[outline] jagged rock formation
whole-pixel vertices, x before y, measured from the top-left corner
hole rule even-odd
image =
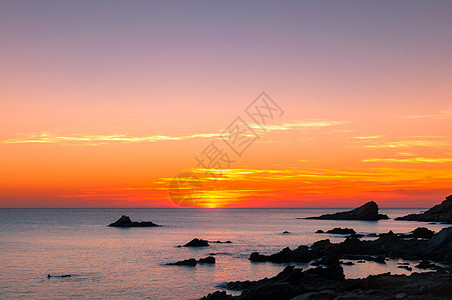
[[[452,223],[452,195],[449,195],[442,203],[435,206],[431,208],[423,213],[417,214],[411,214],[403,217],[399,217],[394,220],[416,221],[437,222],[441,222]]]
[[[373,201],[371,201],[357,208],[350,211],[340,212],[332,214],[327,214],[316,217],[309,217],[306,219],[319,219],[340,220],[363,220],[372,221],[384,219],[389,219],[387,215],[380,214],[378,213],[379,209],[377,204]]]

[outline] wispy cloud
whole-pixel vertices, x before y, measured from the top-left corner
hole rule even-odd
[[[244,185],[248,188],[264,189],[272,187],[277,187],[282,190],[304,190],[314,193],[318,191],[322,193],[331,193],[340,190],[355,193],[358,191],[381,190],[390,190],[394,188],[419,188],[424,186],[429,188],[443,186],[445,180],[450,183],[451,173],[450,168],[437,169],[417,168],[406,168],[382,167],[380,166],[376,168],[350,168],[337,170],[313,168],[305,169],[247,169],[243,168],[239,169],[211,169],[207,171],[215,176],[205,175],[206,169],[192,169],[198,176],[207,190],[217,185],[230,188],[235,187],[241,189]],[[160,178],[160,182],[168,182],[171,178]],[[220,181],[214,180],[220,177]]]
[[[349,123],[350,122],[342,121],[319,120],[305,120],[303,121],[299,121],[291,123],[285,123],[277,125],[268,125],[267,124],[266,129],[270,131],[284,131],[301,129],[310,128],[318,128],[334,126],[345,124]],[[253,129],[257,129],[261,127],[255,124],[250,125]]]
[[[361,136],[353,137],[353,138],[361,140],[369,140],[382,138],[384,136],[378,135],[374,135],[372,136]]]
[[[8,144],[28,143],[67,144],[73,144],[80,143],[88,145],[101,145],[112,142],[123,143],[151,142],[166,141],[176,141],[200,138],[206,138],[219,137],[221,134],[206,133],[189,135],[175,136],[160,135],[142,136],[131,136],[124,134],[98,135],[89,134],[85,135],[80,134],[64,136],[51,134],[52,133],[43,133],[26,136],[1,141],[1,143]]]
[[[439,147],[450,146],[451,143],[446,141],[432,140],[413,140],[409,141],[398,141],[381,143],[377,143],[369,145],[364,146],[364,147],[369,148],[403,148],[420,146],[423,147]]]
[[[399,152],[395,154],[398,156],[416,156],[412,153],[408,152]]]
[[[437,158],[417,157],[414,157],[410,158],[402,158],[404,159],[396,158],[372,158],[361,160],[364,162],[379,162],[400,163],[439,163],[452,162],[452,158]]]
[[[0,141],[0,143],[5,144],[35,143],[40,144],[62,144],[69,145],[73,144],[94,145],[103,145],[109,143],[133,143],[148,142],[171,141],[178,141],[201,138],[217,138],[222,136],[222,132],[216,133],[199,133],[188,135],[171,136],[169,135],[159,135],[137,136],[125,134],[81,134],[63,135],[46,132],[37,134],[23,135],[19,137]],[[346,123],[347,122],[337,121],[318,120],[314,121],[300,121],[292,123],[285,123],[278,125],[270,125],[266,127],[268,131],[281,131],[296,130],[304,128],[315,128],[332,126]],[[257,125],[252,124],[251,127],[257,128]]]
[[[445,109],[447,110],[442,110],[437,113],[432,114],[416,115],[412,115],[404,116],[401,118],[408,119],[437,119],[439,120],[452,118],[452,109]]]

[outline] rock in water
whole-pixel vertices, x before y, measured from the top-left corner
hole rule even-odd
[[[212,264],[215,264],[215,258],[211,256],[207,256],[209,257],[201,258],[197,261],[200,263]]]
[[[151,222],[132,222],[130,218],[127,216],[123,215],[120,219],[115,222],[108,225],[108,226],[115,227],[152,227],[161,226]]]
[[[443,222],[452,223],[452,195],[449,195],[442,203],[435,206],[423,213],[417,214],[412,214],[405,216],[396,218],[395,220],[417,221],[436,222]]]
[[[205,240],[201,239],[195,238],[189,242],[183,246],[186,247],[204,247],[209,246],[209,244],[207,240]]]
[[[207,256],[209,257],[201,258],[198,260],[197,260],[193,258],[188,259],[176,262],[177,263],[168,263],[165,265],[177,265],[192,266],[196,266],[198,262],[199,263],[210,264],[215,264],[215,258],[211,256]]]
[[[332,214],[327,214],[316,217],[309,217],[306,219],[319,219],[340,220],[361,220],[374,221],[382,219],[389,219],[387,215],[379,214],[378,211],[379,210],[378,205],[373,201],[371,201],[357,208],[350,211],[340,212]]]
[[[169,263],[166,265],[177,265],[192,266],[196,266],[197,262],[196,259],[192,258],[189,259],[180,261],[179,261],[175,263]]]
[[[354,234],[356,233],[355,230],[348,228],[335,228],[330,230],[329,230],[325,233],[338,234],[345,234],[343,235],[350,234]]]

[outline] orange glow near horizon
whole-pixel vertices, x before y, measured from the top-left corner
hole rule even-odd
[[[45,2],[38,8],[12,1],[0,4],[0,37],[2,44],[0,83],[0,207],[178,207],[168,198],[168,185],[173,177],[188,170],[200,177],[204,192],[196,207],[211,208],[249,207],[353,207],[374,199],[381,207],[431,207],[452,193],[452,92],[450,83],[452,66],[452,22],[448,3],[414,3],[407,9],[407,3],[319,3],[315,1],[280,3],[225,2],[196,7],[189,3],[178,3],[177,8],[164,2],[146,2],[133,4],[111,3],[107,11],[101,3]],[[233,155],[231,165],[211,172],[220,176],[215,180],[208,176],[195,159],[212,141],[219,141],[220,134],[239,116],[260,136],[241,156]],[[244,110],[264,90],[285,113],[269,121],[264,132]]]
[[[383,207],[426,207],[439,202],[450,193],[452,166],[450,143],[446,135],[393,137],[389,134],[369,135],[374,133],[356,132],[351,122],[331,122],[331,125],[307,128],[290,127],[284,131],[271,130],[265,134],[254,144],[229,169],[209,170],[217,179],[206,175],[206,170],[197,168],[195,162],[196,151],[217,137],[216,133],[202,134],[193,133],[191,137],[174,135],[173,139],[163,138],[129,138],[123,133],[121,139],[111,138],[99,138],[99,134],[75,138],[59,135],[41,134],[37,137],[18,137],[1,141],[4,155],[3,167],[8,171],[2,179],[2,207],[178,207],[168,199],[168,185],[173,176],[185,169],[195,173],[202,180],[203,196],[195,206],[205,208],[249,207],[352,207],[373,199]]]

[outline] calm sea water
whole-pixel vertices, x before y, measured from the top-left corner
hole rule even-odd
[[[422,225],[438,232],[445,225],[385,220],[376,222],[313,220],[301,220],[296,218],[334,212],[339,209],[216,209],[212,210],[198,209],[0,209],[0,299],[70,299],[79,298],[102,299],[196,299],[220,288],[216,287],[225,281],[246,280],[255,280],[276,275],[286,265],[267,263],[252,263],[248,260],[249,254],[255,251],[271,254],[287,246],[292,248],[302,244],[310,244],[320,239],[329,238],[333,241],[343,241],[343,237],[325,234],[314,234],[317,229],[327,230],[336,227],[350,227],[361,233],[407,232]],[[409,273],[405,270],[396,268],[398,262],[391,262],[385,265],[369,263],[343,267],[347,277],[358,277],[384,272]],[[165,226],[153,228],[112,228],[105,225],[117,220],[123,213],[138,221],[148,220]],[[184,259],[205,257],[214,252],[218,263],[214,265],[199,265],[195,267],[167,266],[163,264]],[[177,248],[195,237],[211,240],[232,241],[232,244],[215,244],[201,249]],[[392,218],[418,211],[411,209],[380,209]],[[47,278],[47,274],[57,275],[72,274],[66,278]],[[287,230],[291,234],[281,234]]]

